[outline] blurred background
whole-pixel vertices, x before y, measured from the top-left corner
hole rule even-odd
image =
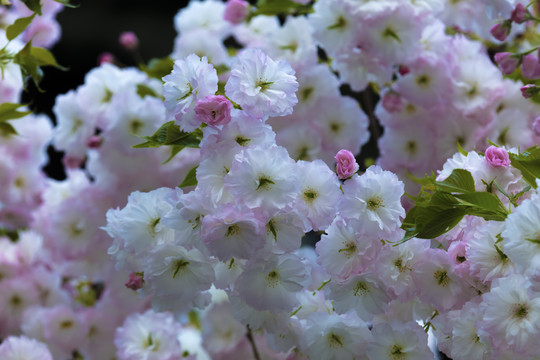
[[[140,50],[143,60],[147,61],[152,57],[162,57],[167,55],[172,51],[173,41],[176,35],[173,24],[173,18],[179,9],[186,6],[187,1],[161,0],[144,1],[140,0],[71,0],[75,4],[80,4],[78,8],[66,8],[58,14],[57,19],[62,29],[61,40],[51,49],[60,65],[69,68],[66,72],[45,67],[45,77],[41,86],[46,92],[40,93],[30,86],[24,100],[31,100],[33,109],[52,115],[51,111],[56,96],[75,88],[83,83],[85,74],[98,64],[98,57],[105,52],[111,52],[123,65],[134,66],[135,62],[128,52],[120,47],[118,43],[118,38],[121,32],[130,30],[136,33],[140,41]]]
[[[173,19],[178,10],[187,5],[187,0],[176,1],[172,0],[72,0],[73,4],[78,4],[79,8],[66,8],[56,16],[62,31],[61,40],[51,49],[59,64],[67,68],[67,72],[48,67],[43,68],[45,75],[40,87],[46,92],[39,92],[30,81],[27,90],[23,96],[23,102],[28,103],[35,112],[48,114],[54,120],[52,110],[57,95],[65,93],[83,84],[85,74],[98,65],[99,56],[106,52],[112,53],[121,65],[135,66],[136,62],[132,54],[118,45],[118,36],[124,31],[134,31],[139,38],[140,55],[145,62],[154,57],[163,57],[172,52],[173,41],[177,34],[174,28]],[[60,180],[65,177],[61,164],[61,154],[57,153],[50,146],[49,151],[51,161],[45,169],[49,176]]]

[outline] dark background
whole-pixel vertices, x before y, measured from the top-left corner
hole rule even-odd
[[[64,71],[48,67],[43,68],[45,74],[40,86],[45,91],[40,93],[30,81],[27,90],[23,95],[23,103],[28,103],[34,112],[47,114],[54,120],[52,111],[57,95],[65,93],[83,84],[86,73],[98,65],[99,56],[106,52],[112,53],[120,64],[127,66],[137,66],[133,55],[118,44],[118,37],[124,31],[133,31],[139,38],[139,53],[145,63],[153,57],[164,57],[172,52],[174,39],[177,34],[174,28],[173,19],[178,10],[186,6],[188,0],[154,0],[150,1],[138,0],[72,0],[73,4],[79,5],[78,8],[65,8],[56,16],[62,31],[60,39],[51,50],[59,64],[69,69]],[[49,176],[60,180],[66,178],[61,162],[62,154],[49,147],[50,162],[44,169]]]
[[[25,96],[25,100],[31,100],[33,110],[51,115],[55,97],[75,88],[83,83],[85,74],[91,69],[97,66],[100,54],[110,52],[123,64],[130,66],[136,65],[131,54],[118,45],[118,38],[121,32],[130,30],[136,33],[140,41],[140,52],[144,61],[148,61],[152,57],[163,57],[172,52],[173,43],[176,33],[173,23],[173,18],[179,9],[186,6],[187,1],[161,0],[146,1],[142,0],[71,0],[75,4],[79,4],[78,8],[66,8],[56,16],[62,30],[61,40],[51,49],[59,64],[68,68],[67,72],[51,68],[44,68],[45,76],[40,86],[47,92],[39,93],[31,85],[28,92]]]

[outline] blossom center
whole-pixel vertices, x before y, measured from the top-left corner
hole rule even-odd
[[[513,316],[522,319],[528,316],[528,306],[524,304],[515,304],[512,310]]]
[[[257,190],[262,190],[267,191],[272,187],[269,185],[275,184],[271,179],[264,175],[261,175],[258,180],[258,185],[256,189]]]
[[[367,209],[371,211],[374,211],[381,207],[383,207],[383,202],[382,198],[376,196],[367,200],[366,205],[367,203]]]
[[[436,280],[438,285],[442,286],[443,287],[447,286],[450,282],[450,279],[448,275],[446,270],[442,269],[439,270],[438,270],[434,273],[434,277]]]
[[[190,263],[190,262],[183,259],[178,259],[173,262],[173,267],[172,265],[173,273],[173,278],[174,278],[180,273],[181,275],[181,271],[185,270]]]
[[[332,348],[336,349],[339,348],[343,348],[343,341],[342,337],[332,332],[327,336],[328,342],[329,347]]]

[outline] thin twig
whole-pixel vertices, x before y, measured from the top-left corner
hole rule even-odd
[[[261,360],[255,341],[253,337],[253,334],[249,325],[247,325],[247,333],[246,335],[250,343],[256,360]]]
[[[370,122],[370,130],[376,144],[378,144],[378,139],[380,138],[380,134],[378,122],[374,114],[374,106],[372,96],[372,89],[370,85],[365,91],[364,89],[362,96],[367,109],[365,109]]]

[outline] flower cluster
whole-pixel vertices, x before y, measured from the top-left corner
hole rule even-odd
[[[540,147],[540,109],[535,100],[536,83],[523,90],[522,80],[535,80],[536,55],[500,52],[491,60],[485,48],[493,38],[518,42],[531,31],[538,10],[514,0],[474,1],[320,0],[315,3],[284,2],[280,20],[264,2],[252,6],[241,0],[191,2],[173,18],[178,34],[169,57],[136,67],[119,67],[109,60],[87,73],[83,85],[55,98],[55,127],[46,116],[33,114],[19,103],[24,83],[24,47],[39,55],[58,38],[54,16],[65,1],[28,2],[15,0],[10,6],[0,2],[0,65],[3,71],[0,86],[0,344],[1,359],[241,359],[436,359],[440,351],[455,360],[535,359],[535,341],[540,333]],[[48,143],[64,153],[65,180],[51,180],[42,172]],[[377,160],[359,153],[370,139],[380,148]],[[119,38],[125,48],[136,50],[139,40],[129,31]],[[520,64],[524,78],[506,77]],[[47,54],[38,64],[54,65]]]

